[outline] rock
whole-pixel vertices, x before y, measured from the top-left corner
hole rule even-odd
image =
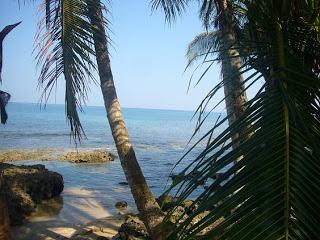
[[[172,196],[164,194],[160,196],[156,199],[156,200],[163,211],[167,211],[173,207],[174,207],[174,203],[175,203],[177,199]]]
[[[128,182],[119,182],[119,185],[126,186],[128,185]]]
[[[202,236],[211,230],[215,227],[222,223],[224,221],[224,217],[220,217],[220,218],[213,222],[208,226],[202,230],[198,233],[197,232],[197,236]],[[194,225],[200,221],[210,213],[210,211],[204,211],[196,216],[196,217],[192,219],[191,225]],[[220,238],[215,238],[212,240],[217,240]]]
[[[185,209],[181,206],[177,206],[172,213],[171,213],[169,218],[170,222],[175,223],[180,223],[185,220],[188,216],[185,211]]]
[[[118,235],[116,239],[119,240],[149,240],[150,238],[147,232],[146,228],[144,224],[139,218],[138,216],[134,215],[128,215],[127,219],[125,221],[121,226],[118,231]]]
[[[96,236],[93,234],[87,233],[84,235],[80,235],[72,237],[71,240],[109,240],[111,239],[103,236]]]
[[[116,203],[115,206],[117,209],[121,209],[122,210],[127,208],[128,207],[128,203],[125,201],[120,201]]]
[[[184,200],[181,205],[182,207],[186,208],[190,208],[194,202],[195,201],[191,200],[187,199],[188,200]]]
[[[90,236],[77,236],[75,237],[70,238],[73,240],[95,240]]]
[[[60,160],[67,160],[76,163],[102,163],[112,161],[115,159],[115,156],[111,153],[105,150],[94,150],[92,151],[78,151],[68,152],[60,156]]]
[[[184,200],[181,205],[184,209],[187,214],[189,215],[195,211],[197,209],[198,205],[199,204],[194,204],[194,201],[192,200],[187,200],[189,199],[185,200]]]
[[[10,150],[1,150],[0,153],[0,162],[14,161],[25,160],[45,160],[49,159],[51,154],[53,152],[47,149],[12,149]]]
[[[62,176],[55,172],[48,171],[43,165],[23,166],[17,166],[5,163],[0,163],[0,171],[3,177],[3,190],[6,194],[9,213],[9,217],[12,225],[17,225],[22,224],[24,219],[34,211],[37,205],[43,200],[52,198],[58,195],[63,191],[64,185]]]
[[[23,160],[39,160],[43,161],[56,160],[68,161],[76,163],[102,163],[112,161],[115,159],[115,156],[110,152],[106,150],[95,149],[91,150],[83,149],[78,149],[78,151],[71,151],[67,149],[58,149],[51,148],[53,149],[18,149],[4,150],[0,150],[0,162],[16,161]]]
[[[111,239],[103,236],[99,236],[95,239],[98,240],[108,240]]]

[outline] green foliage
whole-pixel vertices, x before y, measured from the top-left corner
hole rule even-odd
[[[181,15],[184,12],[190,1],[191,0],[151,0],[151,8],[154,10],[160,8],[164,10],[165,16],[167,21],[170,22],[176,19],[176,17]]]
[[[214,31],[216,32],[204,32],[197,35],[188,46],[187,53],[186,55],[188,60],[188,64],[187,67],[190,67],[191,65],[199,60],[203,59],[203,62],[210,60],[212,61],[211,57],[215,55],[219,52],[220,40],[221,40],[219,31]]]
[[[66,113],[75,140],[80,140],[84,132],[78,115],[77,108],[82,109],[82,105],[86,102],[90,81],[95,80],[93,74],[96,69],[96,62],[94,61],[95,53],[93,42],[93,29],[88,16],[89,9],[96,5],[92,2],[96,0],[45,0],[42,7],[44,16],[39,23],[35,47],[38,52],[36,56],[39,65],[43,65],[41,71],[39,78],[39,85],[45,89],[42,95],[42,101],[46,102],[61,75],[63,75],[66,85],[65,101],[66,105]]]
[[[190,196],[196,190],[201,192],[195,200],[196,210],[187,217],[185,221],[179,223],[171,234],[169,239],[318,239],[320,232],[320,162],[320,80],[319,70],[320,18],[320,5],[318,1],[277,1],[269,0],[259,1],[237,1],[237,8],[241,10],[243,15],[238,17],[238,40],[237,47],[243,60],[242,72],[247,73],[246,86],[251,87],[256,81],[263,81],[262,87],[252,99],[248,101],[245,113],[224,131],[211,138],[213,132],[226,121],[227,117],[219,121],[200,141],[208,141],[206,148],[182,172],[185,178],[175,182],[170,190],[177,190],[179,199],[177,205]],[[253,134],[236,148],[232,148],[233,137],[240,135],[247,129]],[[214,93],[224,85],[221,81],[210,93]],[[201,184],[207,181],[207,187],[201,191]],[[197,217],[208,211],[201,220]],[[201,107],[200,116],[206,111]],[[205,44],[209,43],[204,36]],[[219,173],[219,178],[213,178]]]
[[[5,38],[14,28],[18,26],[21,22],[20,22],[4,27],[0,33],[0,83],[2,83],[2,72],[3,54],[3,42]],[[0,91],[0,119],[2,124],[5,124],[7,120],[8,116],[5,108],[10,99],[11,95],[9,93],[2,91]]]

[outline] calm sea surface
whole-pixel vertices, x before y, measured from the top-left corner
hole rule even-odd
[[[156,195],[160,195],[164,189],[173,166],[188,148],[187,143],[194,130],[196,121],[190,121],[194,112],[186,111],[139,109],[132,109],[124,108],[123,112],[129,132],[137,157],[152,191]],[[8,124],[0,126],[0,149],[61,148],[71,149],[75,147],[69,136],[69,128],[64,113],[64,105],[47,105],[46,109],[40,111],[39,104],[10,103],[7,109],[9,116]],[[118,184],[124,182],[125,178],[118,158],[114,162],[93,165],[85,164],[81,165],[58,161],[41,162],[49,169],[61,173],[64,178],[66,191],[62,195],[64,203],[73,200],[69,190],[78,188],[84,190],[102,206],[112,212],[116,201],[125,200],[134,209],[134,203],[128,187]],[[103,107],[86,107],[81,115],[83,126],[87,136],[78,147],[87,149],[106,148],[116,154],[115,148],[109,127]],[[200,134],[204,133],[208,128],[214,124],[217,115],[211,115]],[[201,146],[186,159],[192,159],[202,148]],[[16,164],[30,164],[39,163],[39,161],[24,161]],[[183,165],[173,172],[178,172]]]

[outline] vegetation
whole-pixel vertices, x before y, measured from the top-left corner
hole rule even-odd
[[[184,180],[176,181],[172,187],[178,191],[179,204],[207,180],[209,185],[197,198],[193,205],[198,207],[186,220],[179,224],[169,238],[174,239],[317,239],[319,235],[319,198],[320,194],[319,183],[320,152],[318,147],[320,138],[319,92],[320,76],[319,53],[320,35],[319,26],[319,1],[278,1],[266,0],[264,1],[233,1],[233,7],[237,24],[237,45],[234,45],[243,60],[241,68],[247,76],[244,81],[248,88],[258,81],[263,81],[262,85],[253,98],[248,101],[247,108],[242,116],[216,137],[209,141],[206,148],[200,154],[183,172],[190,181]],[[169,1],[162,1],[167,15],[180,11],[188,1]],[[233,149],[233,144],[248,128],[253,135]],[[229,118],[225,117],[214,126],[201,140],[205,140],[214,130]],[[193,225],[192,220],[205,212],[206,213],[202,220]],[[222,173],[220,178],[212,180],[217,173]],[[221,87],[221,82],[212,92]],[[214,1],[205,1],[208,5]],[[240,161],[234,163],[240,157]]]
[[[4,239],[9,240],[10,238],[10,233],[9,220],[7,208],[7,204],[6,200],[5,191],[3,191],[2,177],[2,173],[0,171],[0,239]],[[18,22],[18,23],[6,26],[0,33],[0,83],[2,82],[1,73],[2,75],[3,55],[3,42],[6,36],[17,26],[22,22]],[[11,97],[9,93],[0,90],[0,107],[1,123],[4,124],[7,122],[8,115],[5,108],[7,104]]]
[[[199,34],[189,45],[187,54],[189,65],[198,60],[202,59],[201,65],[207,61],[209,57],[216,57],[217,61],[221,61],[221,72],[223,79],[222,83],[224,91],[226,108],[229,125],[242,116],[246,108],[247,100],[245,89],[243,76],[241,70],[241,60],[236,43],[236,33],[237,29],[236,24],[236,19],[232,1],[228,0],[220,0],[213,2],[203,1],[200,10],[200,17],[206,29],[213,29],[212,31]],[[234,147],[236,147],[242,142],[237,140],[238,135],[234,135],[233,139]],[[204,104],[201,104],[199,109],[201,113],[206,108]],[[215,61],[210,61],[210,58],[207,69],[209,69]],[[249,133],[248,131],[242,134],[243,137],[248,137]],[[209,95],[207,100],[209,100],[214,94]]]
[[[108,22],[102,9],[109,9],[99,0],[46,0],[43,6],[45,14],[37,34],[38,64],[43,65],[38,82],[44,87],[43,102],[47,100],[48,96],[60,77],[64,77],[66,84],[66,113],[75,141],[80,141],[84,133],[77,110],[86,101],[89,84],[94,81],[93,72],[97,71],[109,123],[123,169],[138,209],[152,239],[318,239],[320,222],[320,148],[320,52],[320,4],[318,0],[200,0],[200,16],[207,31],[197,36],[188,49],[189,64],[201,60],[208,65],[200,79],[207,74],[210,67],[216,61],[221,62],[223,79],[213,87],[198,109],[199,123],[196,131],[201,127],[207,116],[214,109],[208,109],[208,104],[219,89],[224,88],[225,96],[216,106],[226,101],[227,115],[217,121],[213,126],[183,157],[180,162],[203,140],[207,143],[202,152],[179,174],[168,191],[174,191],[178,197],[175,207],[165,216],[152,194],[140,169],[122,114],[113,79],[109,53]],[[163,7],[167,20],[172,21],[188,7],[189,0],[152,0],[153,9]],[[190,214],[183,213],[170,231],[166,233],[161,222],[167,223],[178,207],[196,191],[200,191],[190,208]],[[0,200],[0,238],[8,233],[5,201]],[[260,82],[259,88],[251,99],[247,100],[245,91]],[[0,97],[1,116],[6,121],[5,101]],[[214,132],[223,124],[228,122],[229,126],[216,136]],[[17,25],[11,25],[12,30]],[[1,53],[0,70],[2,62]]]
[[[3,57],[3,42],[6,36],[17,26],[22,22],[18,22],[18,23],[6,26],[0,33],[0,84],[2,81],[2,76],[1,78],[2,73]],[[8,116],[5,107],[10,99],[10,94],[6,92],[2,91],[0,91],[0,107],[1,123],[4,124],[6,123]]]
[[[69,0],[65,1],[57,0],[45,2],[45,17],[43,18],[42,27],[38,33],[37,44],[39,51],[37,56],[39,63],[43,63],[41,73],[39,79],[40,84],[44,86],[44,97],[47,97],[60,75],[64,76],[66,83],[66,112],[75,140],[80,140],[83,131],[77,111],[77,107],[81,108],[81,104],[85,101],[90,81],[94,80],[93,75],[93,70],[97,69],[100,77],[100,84],[109,123],[123,169],[138,209],[151,236],[155,238],[160,237],[160,228],[157,226],[162,222],[163,214],[158,204],[152,194],[146,182],[135,155],[124,120],[122,116],[120,104],[116,92],[110,62],[108,47],[108,38],[105,32],[105,28],[108,28],[108,20],[103,16],[102,9],[108,9],[98,0]],[[93,61],[94,56],[98,65]]]

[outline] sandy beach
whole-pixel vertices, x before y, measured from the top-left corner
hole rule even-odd
[[[124,210],[118,210],[115,206],[117,200],[108,199],[108,206],[105,205],[96,197],[101,193],[97,190],[92,190],[85,187],[67,187],[64,190],[62,195],[49,200],[45,200],[38,204],[35,212],[28,216],[24,224],[20,226],[14,226],[11,230],[15,240],[32,240],[37,239],[42,240],[65,239],[72,239],[76,236],[80,235],[84,235],[88,238],[96,239],[97,236],[101,236],[111,238],[117,234],[118,229],[124,221],[124,214],[135,211],[129,206]],[[77,166],[78,164],[89,163],[95,164],[100,163],[104,164],[108,162],[104,156],[110,157],[111,153],[105,150],[97,149],[81,149],[78,151],[62,149],[22,149],[0,150],[0,162],[14,163],[18,165],[31,164],[36,161],[46,165],[50,162],[56,162],[60,165],[63,163],[70,162],[69,166]],[[126,186],[115,186],[115,191],[120,193],[127,194],[125,190]],[[77,163],[78,159],[88,159],[87,163],[83,161]],[[98,158],[99,161],[89,161],[93,158]]]
[[[64,192],[64,196],[68,199],[63,202],[61,197],[56,198],[44,201],[38,206],[36,212],[35,212],[27,218],[27,222],[21,226],[13,227],[12,229],[12,233],[16,240],[32,240],[37,239],[41,240],[64,239],[70,239],[75,236],[81,234],[97,236],[104,236],[110,238],[117,234],[118,229],[124,221],[123,214],[127,213],[127,211],[119,211],[119,214],[115,214],[110,211],[101,205],[98,201],[91,197],[93,193],[87,190],[79,188],[67,189]]]

